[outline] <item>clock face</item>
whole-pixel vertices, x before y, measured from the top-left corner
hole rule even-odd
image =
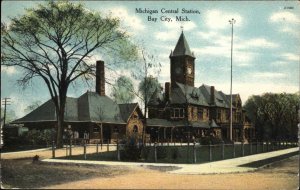
[[[175,70],[176,74],[181,74],[182,70],[180,67],[177,67]]]
[[[187,73],[190,74],[192,73],[192,68],[188,67],[187,69]]]

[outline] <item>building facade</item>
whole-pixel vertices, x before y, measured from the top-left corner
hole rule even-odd
[[[148,105],[147,131],[150,135],[152,141],[160,140],[161,141],[188,141],[207,136],[213,136],[220,139],[228,140],[230,136],[230,95],[225,94],[221,91],[217,91],[214,86],[202,85],[199,87],[194,87],[195,73],[195,56],[191,51],[183,32],[182,32],[174,50],[170,55],[170,82],[165,83],[164,92],[157,91],[152,95]],[[247,121],[245,112],[242,108],[242,102],[239,94],[234,94],[232,104],[233,112],[232,116],[233,122],[233,141],[251,141],[254,137],[254,129],[249,121]]]

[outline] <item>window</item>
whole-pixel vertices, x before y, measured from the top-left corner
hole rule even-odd
[[[217,109],[217,120],[221,120],[221,109]]]
[[[133,128],[133,133],[138,133],[138,128],[135,124]]]
[[[119,131],[118,127],[116,125],[113,130],[114,133],[118,133]]]
[[[100,127],[96,126],[93,127],[93,132],[96,133],[98,133],[100,131]]]
[[[203,109],[202,108],[198,108],[198,118],[199,120],[203,120]]]
[[[171,110],[170,114],[171,118],[184,118],[184,109],[182,108],[171,108]]]

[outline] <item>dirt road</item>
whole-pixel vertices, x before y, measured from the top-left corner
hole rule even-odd
[[[273,164],[269,167],[251,173],[229,174],[203,175],[185,175],[171,174],[161,170],[170,168],[151,168],[133,167],[89,166],[75,165],[71,166],[59,165],[52,165],[41,163],[33,165],[30,159],[20,159],[20,157],[28,157],[28,155],[17,154],[18,160],[12,160],[14,156],[2,156],[5,160],[1,160],[2,170],[2,179],[4,187],[21,187],[63,189],[87,189],[91,188],[102,189],[270,189],[274,190],[279,189],[298,189],[298,155]],[[38,153],[45,158],[52,154],[42,153]]]

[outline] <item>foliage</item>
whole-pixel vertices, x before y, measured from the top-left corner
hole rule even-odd
[[[135,95],[133,83],[131,79],[125,76],[122,76],[117,79],[117,80],[112,91],[111,95],[118,104],[121,103],[131,103],[133,100]]]
[[[51,130],[35,130],[35,129],[27,131],[18,136],[17,131],[14,131],[18,129],[16,128],[12,128],[6,127],[3,132],[4,142],[4,146],[9,147],[17,146],[34,145],[32,146],[40,145],[44,145],[48,146],[51,144],[53,136]]]
[[[150,76],[141,81],[139,85],[139,91],[141,92],[142,96],[146,101],[147,102],[149,101],[152,95],[155,91],[161,91],[161,87],[159,83],[157,78],[154,78]]]
[[[202,137],[199,139],[199,143],[202,145],[217,144],[221,144],[223,142],[222,139],[216,137],[210,136],[204,136],[206,137]]]
[[[267,93],[260,96],[253,96],[248,99],[244,107],[245,111],[246,109],[247,116],[255,126],[257,133],[257,137],[259,140],[266,139],[271,139],[275,140],[284,139],[290,139],[297,138],[297,112],[299,108],[299,102],[300,98],[299,94],[291,94],[283,93],[279,94]]]
[[[9,26],[1,23],[1,61],[1,65],[6,66],[15,66],[22,70],[21,78],[18,81],[21,86],[25,88],[34,78],[38,78],[44,82],[48,89],[56,108],[57,118],[57,146],[62,147],[62,130],[64,119],[64,113],[66,101],[66,97],[69,86],[79,79],[87,81],[91,81],[95,74],[95,63],[91,63],[91,57],[97,54],[105,55],[115,57],[127,61],[136,56],[135,46],[131,42],[125,30],[120,27],[120,20],[109,15],[105,16],[98,12],[90,11],[81,4],[67,1],[49,1],[45,3],[38,5],[37,8],[27,9],[25,14],[11,19]]]
[[[162,146],[158,146],[157,149],[157,159],[162,159],[166,158],[168,154],[167,147]]]
[[[131,161],[136,161],[140,159],[141,159],[141,148],[137,147],[138,146],[131,144],[127,143],[124,145],[124,149],[121,153],[123,154],[121,154],[121,158],[122,160]]]

